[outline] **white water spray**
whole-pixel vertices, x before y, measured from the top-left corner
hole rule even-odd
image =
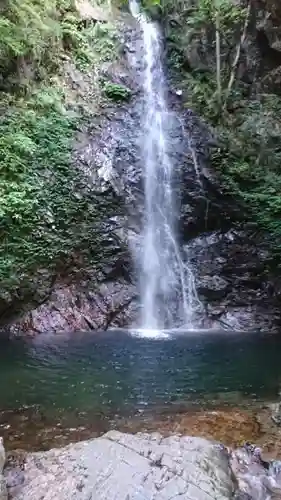
[[[196,293],[194,278],[191,267],[183,262],[175,231],[177,216],[173,196],[174,186],[173,167],[168,152],[168,124],[170,117],[167,108],[165,97],[165,80],[161,61],[162,51],[161,37],[156,24],[150,21],[141,10],[136,0],[130,0],[131,13],[139,22],[143,39],[143,46],[137,56],[143,63],[144,116],[142,145],[145,204],[144,223],[142,237],[142,253],[140,261],[140,279],[142,312],[141,325],[142,330],[147,330],[156,332],[165,328],[170,328],[179,323],[187,328],[192,328],[193,314],[200,303]]]

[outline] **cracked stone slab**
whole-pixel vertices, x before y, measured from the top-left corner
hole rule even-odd
[[[164,439],[160,434],[124,434],[116,431],[112,431],[99,438],[71,445],[61,449],[55,449],[45,452],[27,455],[23,482],[17,486],[10,487],[11,498],[18,500],[223,500],[230,499],[233,491],[233,486],[227,457],[222,448],[202,438],[173,436]]]

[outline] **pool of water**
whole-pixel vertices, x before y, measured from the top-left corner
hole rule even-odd
[[[278,396],[281,386],[281,338],[277,336],[253,334],[249,335],[224,332],[172,332],[158,338],[132,334],[120,330],[92,334],[80,333],[70,336],[40,336],[31,341],[18,340],[2,342],[0,352],[0,408],[2,412],[2,426],[10,427],[8,415],[18,415],[23,419],[22,411],[33,408],[43,421],[61,421],[69,416],[68,427],[71,420],[87,425],[94,421],[107,422],[107,426],[118,419],[174,411],[196,405],[208,407],[217,402],[236,405],[240,401],[273,400]],[[33,429],[35,424],[34,413],[32,415]]]
[[[2,343],[0,353],[0,374],[1,378],[0,409],[15,408],[25,405],[38,405],[47,411],[56,409],[107,412],[120,414],[124,413],[132,413],[159,405],[169,406],[174,403],[195,402],[203,397],[208,400],[208,394],[213,396],[238,392],[252,398],[270,397],[279,392],[281,381],[281,338],[274,336],[268,336],[222,333],[174,333],[167,337],[151,338],[144,338],[119,331],[113,331],[94,335],[79,334],[68,337],[40,337],[34,341],[18,341]]]

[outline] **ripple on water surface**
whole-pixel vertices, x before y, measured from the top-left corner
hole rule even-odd
[[[0,354],[1,385],[0,406],[3,411],[2,425],[14,427],[19,420],[25,425],[32,418],[39,427],[55,424],[64,428],[81,427],[86,431],[101,432],[115,425],[118,421],[137,417],[144,419],[154,418],[191,407],[229,404],[236,405],[243,401],[273,399],[277,396],[280,387],[281,371],[280,359],[281,339],[276,336],[269,336],[221,333],[210,333],[164,332],[164,337],[152,337],[117,330],[93,335],[80,333],[70,336],[39,337],[33,341],[16,341],[2,343]],[[31,410],[18,410],[25,406]]]

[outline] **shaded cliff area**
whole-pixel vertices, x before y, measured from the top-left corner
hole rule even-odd
[[[168,0],[163,3],[162,15],[171,80],[181,92],[184,106],[195,111],[210,129],[213,139],[208,151],[207,178],[205,166],[201,161],[202,193],[208,199],[208,211],[204,223],[197,220],[194,227],[198,237],[190,244],[195,250],[194,257],[200,293],[205,297],[210,314],[228,324],[249,327],[263,324],[268,313],[275,324],[279,324],[280,296],[280,238],[281,234],[280,213],[280,165],[281,127],[280,114],[281,14],[278,2],[264,1],[220,2],[217,7],[207,0],[175,2]],[[213,213],[212,206],[213,195],[219,209],[219,215]],[[188,229],[185,233],[187,241],[191,238]]]

